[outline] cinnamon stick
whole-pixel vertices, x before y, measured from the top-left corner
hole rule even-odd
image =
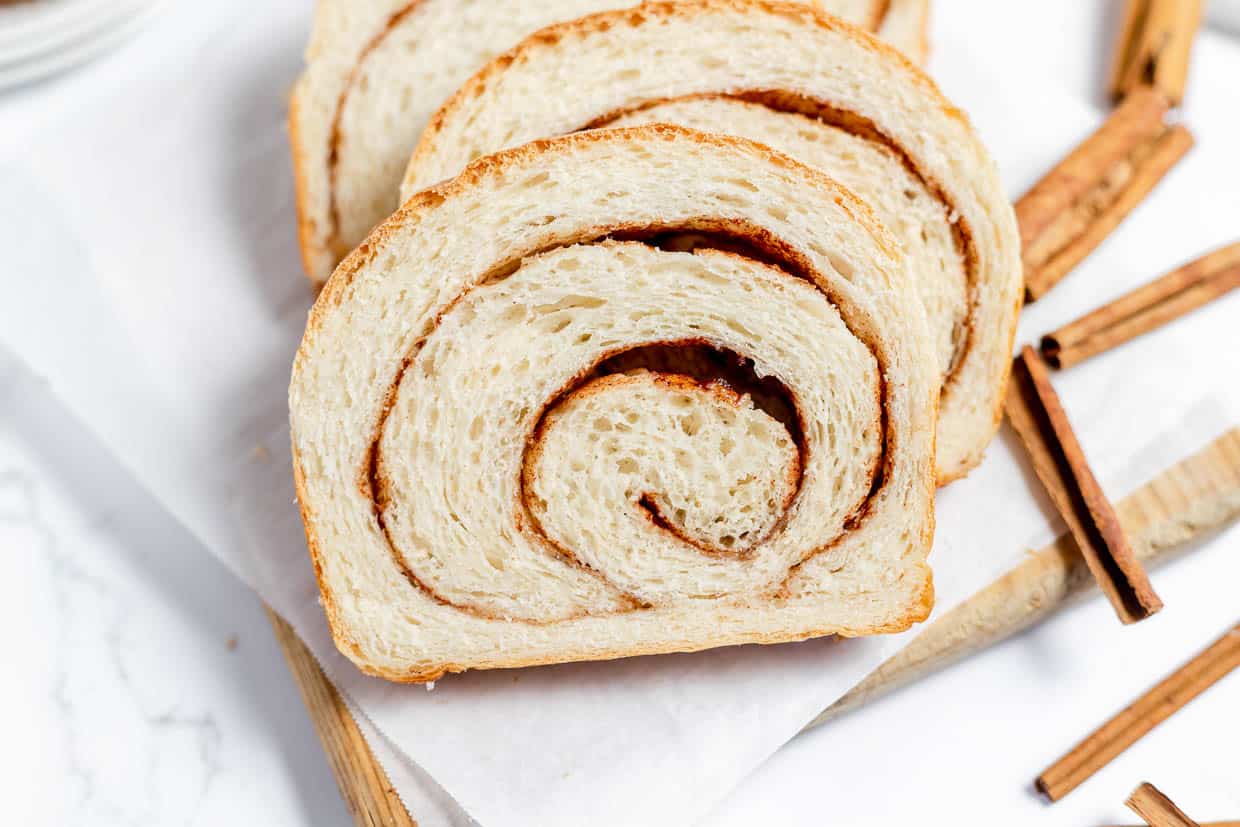
[[[806,729],[826,723],[1029,628],[1092,593],[1094,581],[1071,534],[1064,533],[1054,542],[1025,556],[1017,566],[952,609],[932,619],[918,636],[815,718]],[[1177,555],[1199,546],[1193,541],[1240,517],[1240,426],[1221,435],[1200,452],[1175,464],[1116,504],[1116,510],[1138,556],[1147,569],[1164,564]]]
[[[1067,368],[1101,352],[1131,340],[1192,311],[1240,286],[1240,242],[1212,252],[1173,271],[1121,297],[1044,337],[1040,347],[1043,356],[1054,369]]]
[[[1142,566],[1136,557],[1112,505],[1096,480],[1051,384],[1047,370],[1033,349],[1026,346],[1016,361],[1004,407],[1010,422],[1028,451],[1033,467],[1072,534],[1090,571],[1123,623],[1133,623],[1147,618],[1162,608],[1162,602],[1154,591]]]
[[[1191,49],[1201,19],[1202,3],[1198,0],[1128,0],[1109,79],[1109,92],[1113,100],[1120,101],[1134,89],[1142,85],[1152,86],[1164,94],[1174,106],[1182,101],[1185,89]]]
[[[1155,727],[1230,672],[1240,666],[1240,624],[1237,624],[1205,650],[1147,692],[1081,742],[1039,776],[1035,783],[1036,787],[1053,801],[1061,799]]]
[[[1193,145],[1193,138],[1185,127],[1164,124],[1169,102],[1162,94],[1146,86],[1133,91],[1098,130],[1078,146],[1014,205],[1021,236],[1027,300],[1032,302],[1044,295],[1107,237]]]
[[[1144,782],[1134,791],[1126,801],[1126,805],[1144,819],[1150,827],[1199,827],[1199,825],[1180,810],[1169,798],[1150,783]]]

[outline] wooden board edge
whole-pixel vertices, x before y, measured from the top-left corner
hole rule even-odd
[[[416,822],[406,809],[338,691],[326,676],[317,661],[289,624],[269,607],[265,607],[273,629],[325,752],[343,798],[358,827],[416,827]]]

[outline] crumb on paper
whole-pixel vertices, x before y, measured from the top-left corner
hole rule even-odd
[[[237,635],[233,635],[228,638],[226,642],[226,646],[229,651],[233,651],[237,649],[239,642]]]
[[[255,446],[253,453],[253,457],[259,462],[264,464],[270,462],[270,454],[267,448],[264,445],[260,444]]]

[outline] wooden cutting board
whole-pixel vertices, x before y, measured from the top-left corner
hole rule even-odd
[[[815,725],[1029,627],[1079,595],[1095,592],[1071,537],[1066,534],[1048,547],[1027,556],[1019,566],[931,624],[909,645],[843,698],[824,711],[811,725]],[[1190,541],[1215,530],[1240,514],[1240,427],[1226,432],[1200,452],[1172,466],[1117,504],[1118,513],[1137,553],[1150,568],[1191,547]],[[286,622],[269,610],[271,622],[325,750],[343,796],[359,827],[411,827],[417,823],[405,808],[337,690],[326,678],[315,659]]]
[[[404,806],[379,762],[375,758],[344,700],[322,671],[317,661],[289,624],[268,607],[269,618],[293,676],[297,683],[338,783],[342,795],[358,827],[389,825],[396,827],[413,827],[416,823]]]

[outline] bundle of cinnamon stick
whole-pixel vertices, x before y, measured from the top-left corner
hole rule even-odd
[[[1168,122],[1169,111],[1183,100],[1193,38],[1201,17],[1201,0],[1128,0],[1108,90],[1117,106],[1105,123],[1030,189],[1015,206],[1022,237],[1027,302],[1041,298],[1103,241],[1189,150],[1194,140],[1185,126]],[[1087,566],[1125,624],[1153,615],[1162,605],[1132,550],[1111,505],[1096,482],[1052,386],[1046,366],[1063,369],[1136,338],[1186,314],[1240,286],[1240,242],[1216,250],[1122,296],[1041,338],[1040,354],[1027,346],[1016,359],[1004,411],[1029,453],[1035,471],[1067,525]],[[1052,802],[1064,796],[1193,698],[1240,665],[1239,625],[1097,730],[1038,777],[1036,785]],[[1183,827],[1196,824],[1151,784],[1140,785],[1127,804],[1153,827]]]

